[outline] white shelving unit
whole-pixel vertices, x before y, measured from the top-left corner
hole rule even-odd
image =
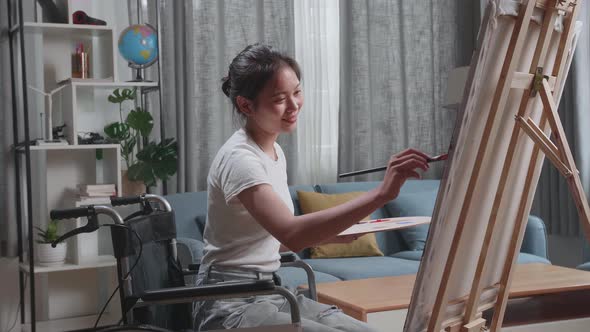
[[[25,261],[20,266],[21,271],[33,278],[38,286],[35,296],[37,320],[47,321],[97,313],[116,282],[115,271],[116,262],[113,256],[100,252],[100,242],[110,243],[110,233],[101,230],[100,232],[84,233],[67,240],[68,248],[66,263],[60,266],[47,267],[34,264],[34,278],[31,274],[29,262]],[[101,144],[99,145],[44,145],[31,147],[31,158],[41,171],[32,173],[31,182],[36,186],[31,199],[36,203],[33,212],[34,220],[40,221],[38,225],[43,225],[42,221],[49,220],[48,214],[51,209],[82,206],[89,202],[81,201],[78,197],[78,183],[115,183],[121,195],[121,169],[120,148],[119,144]],[[66,220],[60,222],[60,234],[86,223],[86,219]],[[73,306],[68,299],[77,299],[77,304]],[[100,204],[108,204],[110,199],[104,198]],[[96,154],[99,150],[102,157],[99,161]],[[117,309],[112,304],[110,308],[116,313]]]
[[[83,25],[56,23],[25,22],[24,27],[26,33],[28,32],[41,33],[47,36],[53,36],[66,38],[95,37],[102,37],[112,35],[113,28],[111,26]]]
[[[110,82],[72,79],[65,83],[65,88],[53,97],[53,104],[63,109],[61,114],[53,113],[51,122],[55,124],[66,123],[66,134],[69,144],[78,145],[78,133],[85,132],[101,132],[106,125],[113,122],[120,121],[119,111],[116,105],[108,102],[108,97],[115,88],[136,88],[140,89],[145,88],[158,88],[158,82]]]
[[[106,82],[86,80],[74,80],[68,84],[70,84],[75,87],[83,87],[87,86],[97,88],[123,88],[144,87],[158,87],[158,83],[156,82]]]
[[[89,261],[85,263],[79,264],[75,264],[67,263],[61,266],[36,266],[34,273],[37,274],[45,273],[66,271],[79,270],[99,268],[106,267],[112,267],[116,266],[116,262],[115,258],[111,255],[101,255],[96,257],[93,261]],[[23,272],[30,273],[29,265],[24,263],[19,265]]]
[[[65,150],[63,151],[72,150],[86,150],[109,149],[114,149],[120,146],[117,144],[90,144],[86,145],[43,145],[31,146],[30,149],[32,151],[50,151],[50,150],[54,151]]]
[[[79,184],[116,184],[118,196],[122,195],[120,144],[80,145],[77,134],[85,132],[97,132],[103,135],[103,127],[109,123],[120,120],[118,106],[108,102],[107,96],[116,88],[136,88],[146,91],[158,90],[160,82],[125,82],[132,78],[131,72],[117,51],[117,38],[122,29],[128,26],[127,5],[118,0],[56,0],[57,4],[67,13],[69,23],[25,22],[22,26],[25,49],[22,59],[17,65],[26,67],[28,87],[48,92],[58,87],[65,86],[51,97],[52,111],[49,122],[46,117],[47,101],[42,95],[29,90],[27,99],[32,137],[39,137],[47,132],[41,125],[50,127],[65,124],[68,145],[29,145],[32,170],[28,179],[20,179],[22,207],[32,202],[31,217],[23,207],[22,229],[26,230],[30,225],[44,227],[49,219],[49,211],[58,208],[69,208],[92,204],[108,205],[110,200],[80,200],[77,194]],[[36,234],[21,233],[24,243],[23,262],[18,266],[35,286],[35,295],[26,294],[23,301],[34,305],[35,319],[39,324],[23,324],[25,330],[56,331],[92,326],[99,310],[116,285],[116,261],[110,253],[110,232],[102,227],[100,231],[68,239],[68,257],[66,263],[60,266],[45,267],[28,262],[27,243],[35,240]],[[89,79],[72,78],[72,53],[80,42],[89,53]],[[107,26],[72,25],[72,13],[81,9],[91,16],[107,20]],[[119,320],[118,297],[114,298],[102,323]],[[86,224],[84,219],[60,222],[62,232]],[[20,55],[20,29],[16,24],[10,31],[16,39],[16,48]],[[20,154],[22,174],[26,174],[24,149],[17,148]],[[27,181],[31,182],[32,192],[28,198],[25,189]],[[116,313],[108,319],[109,311]],[[27,309],[27,316],[31,316],[31,311]],[[18,92],[21,99],[24,93]]]
[[[91,78],[103,79],[107,78],[118,82],[118,71],[116,67],[116,60],[117,52],[115,31],[113,27],[107,26],[97,26],[51,23],[24,23],[24,31],[26,38],[32,38],[42,45],[44,86],[47,90],[54,88],[58,82],[71,77],[72,60],[71,55],[77,44],[82,43],[89,54],[89,74]]]

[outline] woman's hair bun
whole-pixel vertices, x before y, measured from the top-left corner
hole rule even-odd
[[[222,79],[222,91],[228,98],[230,95],[231,84],[229,75],[223,78]]]

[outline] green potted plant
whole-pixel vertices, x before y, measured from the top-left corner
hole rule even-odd
[[[135,100],[137,89],[115,89],[108,99],[110,103],[118,104],[119,108],[120,121],[111,123],[104,127],[105,135],[121,144],[121,154],[127,166],[127,170],[123,172],[123,195],[145,193],[145,187],[155,186],[158,180],[166,180],[177,172],[177,143],[171,138],[165,139],[159,143],[149,140],[149,136],[153,128],[153,118],[150,113],[139,107],[131,109],[124,118],[123,102]],[[142,185],[138,189],[138,182]]]
[[[63,265],[65,261],[67,250],[67,242],[59,242],[55,248],[51,247],[51,243],[59,238],[57,220],[50,220],[44,230],[36,225],[34,229],[38,230],[38,236],[36,248],[38,264],[44,266],[56,266]]]

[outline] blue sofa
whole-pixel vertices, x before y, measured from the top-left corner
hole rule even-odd
[[[579,269],[587,271],[590,271],[590,244],[586,240],[582,243],[584,243],[582,251],[582,259],[584,263],[576,267]]]
[[[318,283],[325,282],[410,274],[417,273],[429,226],[423,225],[400,231],[381,232],[376,234],[377,241],[384,256],[310,259],[307,250],[297,254],[313,268]],[[206,221],[207,203],[207,192],[192,192],[166,196],[175,211],[177,233],[181,244],[180,255],[198,263],[202,255],[203,246],[202,237]],[[398,197],[373,213],[370,218],[402,217],[414,215],[431,216],[433,211],[438,191],[439,180],[410,180],[404,184]],[[536,217],[530,215],[518,260],[519,264],[538,262],[550,264],[547,258],[546,233],[543,221]],[[290,186],[290,192],[294,203],[296,216],[301,213],[296,191],[312,191],[330,194],[358,191],[367,191],[376,187],[380,182],[348,182],[313,186],[309,185]],[[307,283],[305,271],[292,267],[283,267],[278,272],[284,285],[292,287]]]

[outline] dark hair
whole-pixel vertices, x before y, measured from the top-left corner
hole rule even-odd
[[[294,71],[298,79],[301,79],[300,67],[294,59],[278,51],[267,45],[257,43],[248,46],[233,59],[229,67],[228,76],[222,79],[222,90],[225,95],[229,97],[237,113],[242,115],[236,102],[237,96],[242,96],[250,100],[255,100],[258,95],[265,85],[275,74],[282,66],[287,65]]]

